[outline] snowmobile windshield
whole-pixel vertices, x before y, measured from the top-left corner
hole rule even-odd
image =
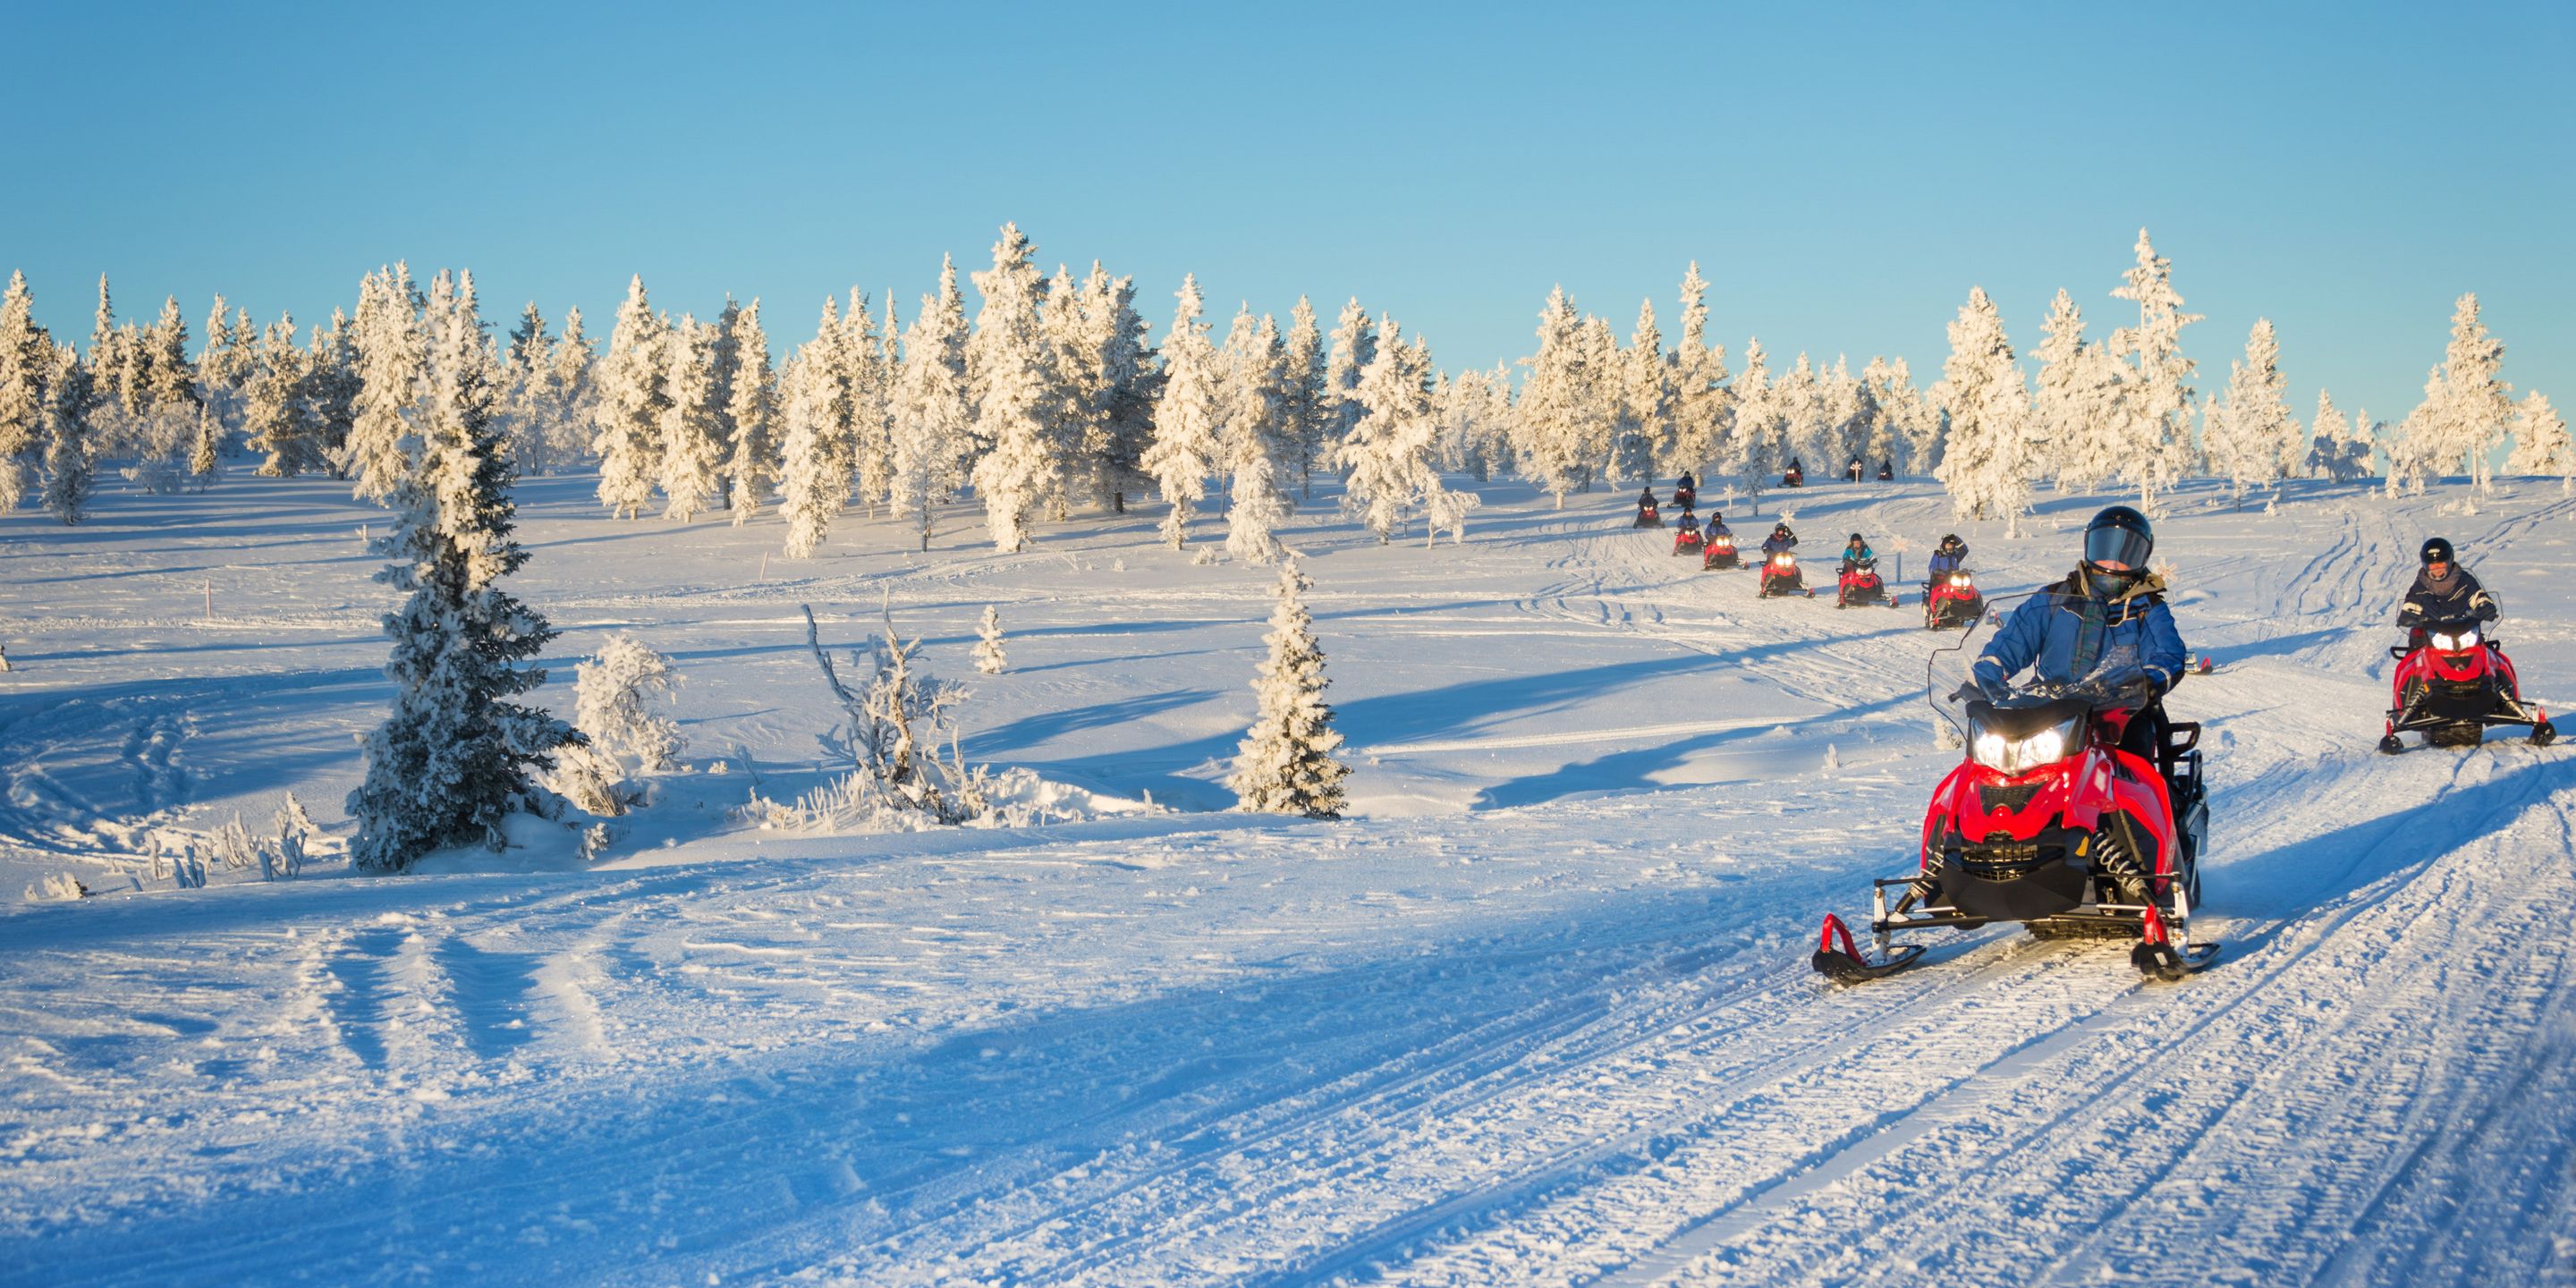
[[[2114,565],[2130,571],[2144,570],[2152,547],[2151,537],[2125,528],[2104,527],[2090,530],[2085,537],[2084,560],[2095,565]]]

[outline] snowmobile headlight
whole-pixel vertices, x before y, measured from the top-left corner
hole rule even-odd
[[[1783,552],[1776,556],[1776,562],[1782,567],[1794,567],[1796,563],[1795,555]]]
[[[2432,644],[2438,649],[2445,651],[2463,651],[2476,647],[2480,642],[2479,632],[2472,628],[2456,634],[2433,633],[2430,637]]]
[[[1979,764],[2006,774],[2017,775],[2063,759],[2072,745],[2082,719],[2078,716],[2020,739],[2010,739],[1978,722],[1973,730],[1971,746],[1973,758]]]
[[[1970,578],[1964,574],[1955,574],[1950,579],[1950,584],[1956,587],[1965,587],[1971,584]]]

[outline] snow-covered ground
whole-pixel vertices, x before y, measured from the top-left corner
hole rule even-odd
[[[1924,969],[1855,990],[1825,986],[1804,963],[1822,911],[1862,912],[1868,877],[1899,871],[1927,793],[1952,758],[1929,735],[1920,614],[1754,599],[1750,572],[1700,573],[1605,492],[1554,509],[1520,485],[1492,484],[1465,546],[1376,545],[1320,507],[1295,524],[1353,768],[1351,821],[1320,823],[1222,813],[1274,574],[1158,548],[1150,513],[1049,525],[1027,553],[994,555],[961,509],[923,557],[889,524],[847,520],[821,560],[782,560],[777,523],[611,521],[576,477],[524,485],[522,595],[563,629],[542,699],[569,712],[572,662],[621,629],[676,659],[687,762],[595,868],[553,843],[364,880],[327,861],[291,883],[218,870],[203,890],[154,877],[151,851],[241,817],[255,835],[290,788],[332,829],[389,694],[361,525],[384,520],[329,483],[236,477],[201,497],[108,496],[88,527],[0,517],[0,890],[0,1283],[1895,1283],[2576,1283],[2576,998],[2563,945],[2576,894],[2576,754],[2497,736],[2481,751],[2376,756],[2393,607],[2423,535],[2444,533],[2507,603],[2503,636],[2539,699],[2576,696],[2575,502],[2527,481],[2470,515],[2449,488],[2396,505],[2358,488],[2294,483],[2274,514],[2186,488],[2161,531],[2185,638],[2224,665],[2170,703],[2206,725],[2215,797],[2204,928],[2226,944],[2219,966],[2179,986],[2142,985],[2118,944],[2043,944],[1998,927],[1939,944]],[[971,681],[967,757],[1037,770],[1081,817],[1045,826],[830,838],[734,823],[729,806],[821,785],[833,708],[804,646],[803,603],[833,643],[863,644],[883,596],[941,674]],[[1914,573],[1950,520],[1933,488],[1829,485],[1788,500],[1818,561],[1857,528]],[[1966,527],[1990,594],[2060,576],[2095,497],[2047,498],[2029,540]],[[998,604],[1012,670],[972,675],[976,618]],[[97,898],[18,903],[63,872]]]

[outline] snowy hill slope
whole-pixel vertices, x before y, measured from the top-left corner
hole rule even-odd
[[[855,519],[816,562],[771,560],[777,526],[608,521],[573,477],[527,485],[521,594],[565,628],[544,700],[568,710],[570,662],[621,628],[676,658],[688,764],[596,870],[549,850],[439,859],[422,875],[172,887],[141,855],[240,815],[256,833],[289,788],[331,826],[388,692],[358,525],[382,520],[324,483],[238,479],[201,498],[113,497],[84,529],[0,517],[0,890],[70,871],[101,897],[0,911],[0,1283],[323,1281],[1023,1283],[2576,1283],[2576,1002],[2559,936],[2576,891],[2576,771],[2501,735],[2480,751],[2375,756],[2393,607],[2423,534],[2444,533],[2507,603],[2503,636],[2541,700],[2576,693],[2567,563],[2576,503],[2528,483],[2476,513],[2306,484],[2269,515],[2186,489],[2161,531],[2185,638],[2227,665],[2171,700],[2207,727],[2215,795],[2207,911],[2222,963],[2182,986],[2142,986],[2117,945],[2044,944],[1996,927],[1937,946],[1927,968],[1856,990],[1826,988],[1804,966],[1819,914],[1865,907],[1866,878],[1896,871],[1942,770],[1919,694],[1932,638],[1916,614],[1753,599],[1751,573],[1699,573],[1603,495],[1558,510],[1497,484],[1463,547],[1377,546],[1335,519],[1300,520],[1360,818],[1334,825],[1221,814],[1271,578],[1153,546],[1150,515],[1058,525],[1020,556],[973,548],[963,513],[930,557]],[[1044,827],[838,838],[760,831],[726,819],[756,774],[772,799],[817,786],[830,715],[796,605],[812,603],[830,641],[862,643],[884,594],[940,673],[974,680],[966,751],[1136,808]],[[1788,501],[1818,562],[1855,527],[1910,566],[1953,524],[1933,490],[1821,487]],[[2060,576],[2091,498],[2049,498],[2028,541],[1963,528],[1990,593]],[[970,678],[975,617],[999,604],[1013,669]]]

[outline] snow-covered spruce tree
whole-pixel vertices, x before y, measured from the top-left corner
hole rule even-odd
[[[1418,509],[1427,523],[1426,546],[1443,530],[1462,540],[1464,517],[1481,500],[1472,493],[1452,493],[1443,486],[1439,470],[1439,426],[1428,383],[1431,361],[1427,346],[1403,341],[1397,322],[1381,318],[1378,354],[1363,373],[1359,394],[1364,416],[1338,447],[1331,463],[1346,473],[1343,510],[1357,518],[1384,543]]]
[[[88,374],[71,344],[54,347],[43,409],[44,475],[41,500],[47,510],[66,525],[77,525],[86,514],[93,487],[93,468],[87,417],[92,401]]]
[[[541,311],[532,300],[525,305],[503,351],[504,380],[500,402],[502,423],[514,464],[522,477],[552,473],[562,463],[555,459],[549,429],[556,402],[550,340]]]
[[[1565,497],[1588,476],[1583,455],[1590,434],[1588,424],[1595,412],[1588,395],[1579,319],[1561,286],[1553,288],[1539,316],[1537,352],[1521,361],[1530,368],[1514,413],[1517,430],[1516,448],[1524,475],[1540,488],[1552,494],[1556,508],[1562,509]]]
[[[43,447],[47,413],[47,383],[54,366],[55,350],[47,332],[32,319],[32,296],[21,271],[13,271],[5,294],[0,294],[0,513],[16,509],[35,485],[34,456]]]
[[[1032,246],[1013,224],[1005,224],[993,251],[993,267],[972,277],[984,299],[969,347],[970,381],[976,392],[974,434],[992,445],[973,470],[973,483],[984,504],[988,533],[999,551],[1021,551],[1028,539],[1027,527],[1044,499],[1055,490],[1051,426],[1060,403],[1040,326],[1042,282],[1031,261]]]
[[[988,604],[984,609],[978,628],[979,642],[972,655],[977,669],[982,674],[999,674],[1006,670],[1008,665],[1004,636],[996,607]]]
[[[1154,413],[1155,436],[1141,463],[1170,507],[1159,527],[1160,535],[1175,551],[1184,547],[1192,507],[1206,496],[1207,482],[1221,455],[1222,388],[1217,356],[1209,340],[1207,324],[1201,321],[1202,297],[1194,275],[1187,275],[1178,295],[1178,308],[1163,346],[1163,391]]]
[[[1625,416],[1642,445],[1644,458],[1636,476],[1641,478],[1678,473],[1683,467],[1678,417],[1678,375],[1675,357],[1664,349],[1652,301],[1642,301],[1623,366]]]
[[[2206,418],[2203,447],[2213,469],[2230,479],[2233,503],[2241,509],[2246,486],[2274,485],[2283,475],[2284,444],[2303,436],[2285,401],[2286,381],[2279,369],[2277,335],[2269,320],[2258,318],[2250,333],[2244,358],[2231,363],[2230,380]]]
[[[1339,419],[1327,410],[1327,364],[1323,338],[1310,300],[1301,294],[1291,314],[1291,323],[1284,341],[1284,363],[1288,376],[1284,409],[1285,432],[1295,451],[1295,470],[1302,498],[1310,499],[1313,468],[1326,447],[1328,422]]]
[[[1335,329],[1331,333],[1323,381],[1322,402],[1323,421],[1319,431],[1319,451],[1328,451],[1345,437],[1363,414],[1356,397],[1362,371],[1375,359],[1377,340],[1369,314],[1354,296],[1341,309]]]
[[[266,454],[256,473],[264,477],[291,477],[328,467],[310,397],[311,371],[307,354],[296,346],[293,318],[289,313],[271,325],[250,350],[249,376],[240,387],[243,426],[250,448]]]
[[[1726,436],[1717,466],[1747,495],[1752,512],[1759,514],[1761,492],[1786,465],[1787,417],[1783,409],[1781,393],[1768,372],[1766,353],[1757,337],[1749,337],[1745,351],[1745,367],[1733,384],[1733,431]]]
[[[1224,393],[1227,421],[1223,437],[1224,467],[1231,479],[1226,548],[1230,556],[1254,563],[1268,563],[1282,552],[1275,533],[1294,509],[1282,477],[1299,452],[1287,423],[1288,379],[1285,348],[1273,319],[1250,322],[1248,308],[1239,314],[1227,347]]]
[[[891,492],[892,448],[889,416],[893,374],[888,364],[884,338],[865,294],[853,287],[843,319],[841,339],[835,351],[849,393],[846,454],[851,474],[844,487],[853,487],[870,518]],[[892,295],[886,299],[885,325],[896,326]]]
[[[2504,440],[2514,411],[2510,387],[2498,378],[2505,347],[2484,328],[2475,293],[2458,298],[2444,362],[2427,377],[2424,400],[2407,419],[2410,435],[2420,433],[2436,474],[2449,464],[2461,464],[2476,494],[2491,492],[2492,456]]]
[[[668,366],[667,398],[661,412],[660,485],[666,499],[665,517],[684,522],[723,504],[725,442],[722,437],[722,403],[716,368],[715,327],[698,324],[692,315],[686,315],[669,330],[661,347]]]
[[[1133,277],[1121,276],[1109,282],[1105,291],[1094,291],[1086,300],[1092,342],[1099,348],[1106,387],[1106,438],[1100,470],[1110,489],[1107,499],[1113,512],[1125,514],[1127,495],[1140,488],[1145,477],[1142,460],[1154,437],[1154,416],[1163,380],[1155,362],[1156,352],[1148,340],[1150,325],[1136,309]]]
[[[1723,346],[1709,344],[1707,332],[1707,283],[1692,260],[1680,287],[1682,334],[1674,357],[1675,441],[1672,459],[1666,463],[1666,473],[1700,472],[1719,455],[1730,411],[1731,392],[1724,383],[1729,379]]]
[[[1942,454],[1944,429],[1940,416],[1921,391],[1914,386],[1906,360],[1900,357],[1892,360],[1873,359],[1862,376],[1873,385],[1874,396],[1886,414],[1902,447],[1895,458],[1900,472],[1925,472],[1937,467]]]
[[[599,375],[598,399],[592,416],[596,432],[593,446],[601,461],[597,497],[616,517],[634,519],[650,501],[662,471],[663,419],[669,407],[666,323],[653,312],[641,276],[636,274],[620,307]]]
[[[682,681],[666,657],[623,633],[609,636],[596,655],[576,665],[576,726],[597,753],[612,757],[633,757],[638,767],[649,771],[675,769],[682,740],[675,720],[647,708],[652,699],[672,695]]]
[[[342,478],[348,437],[355,418],[356,402],[361,386],[355,326],[345,311],[335,306],[329,323],[312,329],[305,355],[306,380],[305,390],[315,447],[325,469]]]
[[[206,327],[205,338],[194,367],[198,401],[212,409],[227,431],[243,427],[245,387],[252,374],[260,332],[248,322],[246,311],[236,327],[224,296],[217,294]]]
[[[903,346],[894,425],[892,504],[896,515],[914,527],[922,551],[929,549],[937,500],[954,486],[954,468],[972,432],[965,380],[966,323],[960,298],[955,297],[954,267],[944,267],[941,296],[925,299]]]
[[[1997,308],[1981,287],[1974,289],[1947,332],[1952,351],[1944,366],[1944,379],[1932,390],[1931,398],[1948,415],[1949,431],[1945,458],[1936,473],[1950,495],[1956,517],[1978,519],[2003,518],[2009,535],[2019,537],[2019,518],[2028,501],[2030,474],[2024,426],[2029,413],[2026,387]]]
[[[2513,473],[2528,475],[2559,474],[2562,480],[2562,493],[2576,489],[2576,442],[2572,442],[2565,421],[2544,394],[2536,390],[2528,392],[2517,407],[2511,429],[2515,445],[2508,467]]]
[[[2048,441],[2048,452],[2033,463],[2053,473],[2059,493],[2088,491],[2122,474],[2124,445],[2117,436],[2111,407],[2118,392],[2118,366],[2100,346],[2086,342],[2081,311],[2062,288],[2053,299],[2035,356],[2039,362],[2032,427]]]
[[[1586,315],[1579,330],[1584,403],[1589,412],[1582,422],[1585,435],[1577,450],[1582,465],[1581,490],[1588,492],[1595,477],[1618,473],[1614,456],[1624,397],[1619,348],[1615,333],[1606,318]]]
[[[1443,462],[1473,475],[1480,482],[1490,482],[1497,473],[1513,470],[1518,464],[1514,449],[1514,415],[1508,366],[1499,364],[1490,371],[1463,370],[1449,384],[1439,403]]]
[[[221,452],[224,431],[221,417],[213,407],[198,403],[194,415],[194,429],[187,461],[187,473],[195,490],[202,491],[222,477]]]
[[[837,301],[826,296],[816,336],[800,348],[781,381],[785,409],[781,459],[781,507],[788,529],[784,552],[791,558],[809,558],[820,546],[847,499],[851,469],[847,428],[852,415],[852,397],[845,368],[838,355],[841,333]]]
[[[1773,379],[1771,401],[1782,423],[1784,459],[1810,462],[1820,478],[1830,477],[1835,463],[1824,456],[1828,448],[1820,441],[1823,406],[1808,354],[1800,351],[1788,370]]]
[[[2156,254],[2144,227],[2135,246],[2136,261],[2112,296],[2137,303],[2141,317],[2137,327],[2114,330],[2107,348],[2124,363],[2111,414],[2122,460],[2122,478],[2139,490],[2141,508],[2154,514],[2156,493],[2188,470],[2193,454],[2190,418],[2196,391],[2192,383],[2197,363],[2181,351],[2181,331],[2203,316],[2181,312],[2184,301],[2171,284],[2171,261]]]
[[[759,320],[759,299],[731,313],[724,353],[729,365],[720,373],[729,393],[727,416],[732,428],[725,473],[729,483],[734,524],[740,527],[758,514],[762,501],[776,485],[780,471],[780,453],[775,433],[776,391],[767,341]]]
[[[1269,656],[1258,667],[1253,687],[1258,699],[1257,718],[1240,744],[1235,771],[1228,781],[1243,811],[1295,814],[1322,819],[1338,818],[1345,803],[1341,785],[1350,771],[1334,755],[1344,739],[1332,726],[1334,711],[1322,698],[1329,681],[1303,593],[1313,587],[1293,556],[1283,560],[1266,642]]]
[[[420,396],[425,353],[416,299],[406,263],[391,269],[382,268],[362,281],[355,323],[359,386],[341,463],[342,472],[352,479],[355,496],[365,500],[385,501],[412,468],[410,417]]]
[[[549,359],[553,372],[552,386],[557,404],[551,432],[555,443],[553,455],[563,461],[579,460],[591,455],[591,429],[596,401],[596,343],[586,332],[583,316],[578,306],[566,310],[563,333],[553,346]]]
[[[399,871],[432,849],[476,842],[499,847],[503,817],[536,801],[528,771],[550,767],[554,750],[579,736],[548,713],[510,700],[544,682],[544,671],[523,665],[556,635],[545,619],[500,588],[499,581],[525,563],[526,554],[513,539],[512,469],[494,419],[496,394],[487,363],[475,360],[484,338],[469,305],[446,315],[436,338],[438,379],[425,403],[418,467],[399,481],[392,498],[399,518],[373,545],[389,562],[376,578],[407,596],[383,624],[394,645],[387,672],[398,686],[393,711],[367,739],[365,780],[346,800],[359,832],[351,847],[353,865],[362,870]]]
[[[1049,486],[1040,501],[1041,512],[1056,522],[1069,518],[1075,504],[1108,501],[1097,466],[1100,449],[1105,446],[1106,384],[1092,347],[1084,310],[1087,282],[1074,279],[1068,266],[1060,263],[1056,276],[1041,283],[1039,330],[1042,364],[1052,399],[1043,416],[1047,430],[1042,438],[1049,461],[1043,475]]]

